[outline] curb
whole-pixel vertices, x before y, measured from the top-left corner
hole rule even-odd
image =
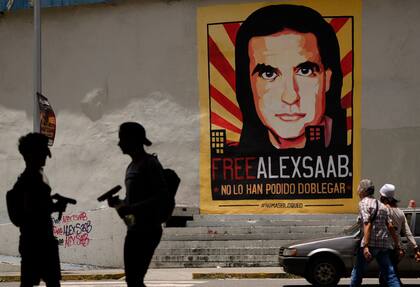
[[[193,279],[278,279],[282,279],[286,278],[290,279],[301,278],[301,277],[291,274],[287,273],[265,273],[261,272],[259,273],[193,273],[192,276]]]
[[[192,273],[192,279],[201,279],[199,280],[208,279],[208,280],[215,279],[291,279],[302,278],[293,274],[285,273],[262,272],[246,273],[228,273],[220,272],[200,273]],[[88,281],[111,280],[122,280],[126,277],[124,273],[115,273],[111,274],[62,274],[62,281]],[[10,275],[0,275],[0,282],[20,282],[20,274],[12,274]]]
[[[62,274],[62,281],[86,281],[107,280],[120,280],[124,278],[126,274],[122,273],[116,273],[114,274]],[[0,282],[20,282],[20,275],[0,275]]]

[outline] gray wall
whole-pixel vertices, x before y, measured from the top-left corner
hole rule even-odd
[[[418,28],[420,24],[420,2],[415,0],[384,1],[380,0],[363,1],[363,48],[362,116],[362,175],[373,179],[379,188],[384,182],[393,183],[397,186],[397,195],[401,200],[400,206],[405,207],[409,199],[415,199],[420,205],[420,155],[419,151],[420,145],[420,87],[419,82],[420,76],[417,72],[417,66],[420,62],[420,32]]]
[[[120,123],[128,119],[143,122],[154,145],[148,151],[158,153],[162,164],[175,168],[183,178],[177,200],[180,204],[197,206],[199,201],[199,103],[197,74],[196,7],[225,3],[239,3],[252,1],[157,1],[132,1],[108,4],[43,10],[43,91],[56,111],[58,127],[56,141],[52,149],[53,157],[47,163],[46,172],[55,191],[79,199],[79,205],[69,211],[96,209],[101,206],[94,200],[98,194],[123,181],[125,167],[130,160],[121,154],[117,146],[117,130]],[[403,206],[411,197],[420,202],[420,195],[416,191],[420,182],[420,156],[416,149],[420,146],[420,114],[416,112],[420,105],[417,66],[420,61],[420,32],[416,29],[420,24],[420,2],[415,0],[364,0],[363,8],[362,175],[373,179],[378,186],[388,181],[396,184]],[[31,11],[19,11],[0,16],[0,143],[0,197],[4,198],[4,193],[11,186],[24,166],[16,149],[17,138],[32,129],[32,53],[33,39]],[[0,222],[7,221],[5,204],[0,200]]]
[[[95,265],[98,266],[123,268],[123,254],[124,236],[126,229],[122,221],[114,210],[107,208],[86,212],[86,219],[78,220],[72,220],[55,224],[55,234],[59,240],[63,240],[59,247],[60,258],[61,262],[69,263]],[[19,256],[18,247],[19,229],[10,223],[0,224],[0,255]],[[75,229],[76,224],[82,224],[87,227],[83,229]],[[68,227],[67,231],[69,235],[65,235],[65,228]],[[60,228],[63,232],[57,232]]]

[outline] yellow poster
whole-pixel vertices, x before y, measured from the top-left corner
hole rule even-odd
[[[199,8],[197,14],[200,110],[201,115],[200,146],[200,213],[238,213],[247,214],[300,213],[351,213],[357,211],[357,184],[360,179],[360,108],[361,86],[361,0],[334,1],[319,0],[315,1],[296,1],[215,6]]]

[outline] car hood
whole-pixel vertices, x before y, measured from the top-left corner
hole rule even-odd
[[[346,240],[347,239],[351,239],[355,238],[355,234],[351,235],[339,234],[341,235],[337,235],[326,237],[322,237],[314,239],[299,240],[291,242],[288,246],[284,246],[287,248],[293,248],[298,247],[302,245],[318,244],[323,242],[330,243],[338,241]]]

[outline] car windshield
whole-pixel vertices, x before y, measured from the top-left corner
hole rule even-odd
[[[355,234],[360,228],[359,222],[358,224],[357,222],[350,227],[346,229],[342,232],[342,234],[349,235]]]

